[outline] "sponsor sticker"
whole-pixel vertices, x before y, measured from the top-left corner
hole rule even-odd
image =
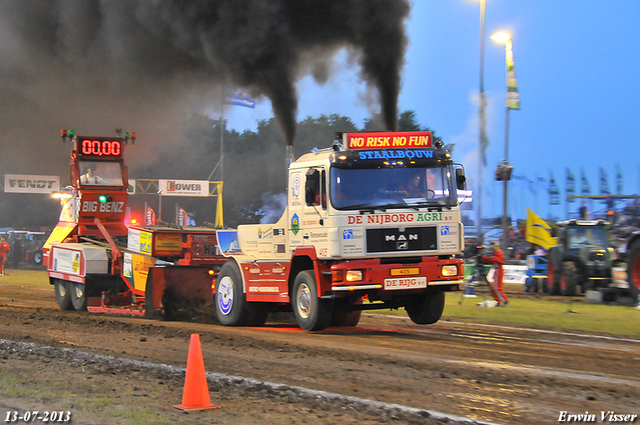
[[[384,290],[401,290],[406,289],[427,288],[427,278],[423,276],[421,277],[416,277],[394,278],[388,278],[384,280]]]
[[[294,213],[294,214],[291,219],[291,230],[295,236],[299,232],[300,228],[300,220],[297,214]]]

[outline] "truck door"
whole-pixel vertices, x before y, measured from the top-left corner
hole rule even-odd
[[[302,224],[301,229],[302,239],[303,245],[311,245],[315,247],[316,253],[319,257],[324,257],[327,255],[328,243],[328,231],[325,226],[325,221],[327,218],[327,174],[325,168],[319,167],[309,169],[306,174]]]

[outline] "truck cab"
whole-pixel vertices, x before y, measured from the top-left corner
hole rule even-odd
[[[217,311],[220,322],[232,325],[243,323],[244,312],[235,317],[228,299],[236,297],[249,312],[257,307],[291,306],[301,327],[308,330],[319,330],[331,324],[354,323],[364,309],[404,307],[415,323],[433,323],[440,318],[444,304],[444,291],[459,290],[464,271],[460,255],[464,247],[464,232],[460,214],[457,191],[464,188],[464,174],[462,166],[454,164],[450,154],[440,145],[434,146],[430,132],[403,132],[399,133],[338,133],[332,148],[311,151],[290,164],[288,174],[287,209],[276,224],[238,225],[237,238],[228,268],[234,268],[234,277],[221,271],[217,292]]]

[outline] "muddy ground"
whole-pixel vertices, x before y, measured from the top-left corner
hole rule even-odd
[[[640,342],[621,338],[555,333],[459,323],[444,319],[432,326],[415,326],[403,316],[366,313],[357,328],[332,328],[316,333],[301,332],[290,315],[273,316],[263,328],[228,328],[209,323],[164,322],[139,318],[59,311],[52,289],[11,285],[0,286],[0,420],[18,409],[71,412],[73,423],[92,424],[175,423],[210,424],[434,424],[476,421],[509,424],[557,423],[562,411],[572,414],[594,413],[600,422],[600,411],[614,411],[620,414],[640,414]],[[172,407],[182,401],[190,335],[199,333],[211,401],[221,409],[185,413]],[[512,297],[521,295],[520,287],[509,292]]]

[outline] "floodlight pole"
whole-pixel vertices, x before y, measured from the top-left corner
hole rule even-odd
[[[485,0],[481,0],[480,11],[480,88],[479,111],[479,144],[478,167],[478,182],[476,190],[477,194],[475,197],[477,202],[477,228],[478,244],[481,245],[484,243],[484,237],[482,225],[482,175],[484,163],[484,143],[486,121],[485,112],[486,103],[484,89],[484,50],[485,28],[485,8],[486,4]]]
[[[508,246],[508,237],[507,233],[508,231],[507,212],[508,179],[505,178],[503,182],[504,183],[503,190],[503,204],[502,227],[503,232],[502,239],[502,249],[505,254]],[[507,104],[505,115],[505,139],[504,156],[504,160],[505,166],[508,166],[508,156],[509,134],[509,108]]]

